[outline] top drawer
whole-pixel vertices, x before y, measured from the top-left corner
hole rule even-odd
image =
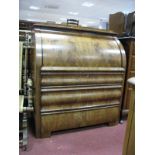
[[[104,85],[113,84],[121,84],[123,83],[124,73],[124,69],[122,68],[112,68],[94,67],[52,67],[42,67],[41,70],[41,87],[58,86],[78,85],[82,85],[99,84],[106,84]]]

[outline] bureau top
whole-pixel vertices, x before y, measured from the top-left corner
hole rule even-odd
[[[72,32],[87,33],[97,34],[104,35],[115,36],[118,34],[112,31],[104,30],[103,30],[95,28],[86,27],[78,26],[67,25],[57,24],[42,23],[40,24],[34,24],[33,27],[35,29],[39,28],[49,30],[56,30],[67,31]]]

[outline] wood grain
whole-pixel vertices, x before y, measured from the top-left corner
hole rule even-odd
[[[101,30],[95,30],[71,27],[42,25],[34,29],[35,36],[34,40],[35,46],[34,63],[33,77],[34,83],[34,94],[35,98],[34,102],[35,110],[35,116],[36,137],[45,137],[50,136],[50,133],[56,131],[105,123],[111,123],[118,122],[123,89],[126,66],[125,52],[120,42],[115,38],[111,32],[101,32]]]

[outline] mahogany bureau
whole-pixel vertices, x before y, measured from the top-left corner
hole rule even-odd
[[[31,53],[32,79],[33,83],[34,105],[35,110],[34,114],[36,137],[50,137],[51,132],[68,129],[83,127],[106,123],[118,123],[120,118],[120,110],[122,99],[123,90],[126,67],[126,59],[125,52],[119,40],[116,38],[114,33],[97,29],[71,26],[59,25],[35,24],[33,30],[33,38],[34,48]]]

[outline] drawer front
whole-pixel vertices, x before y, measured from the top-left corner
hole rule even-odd
[[[123,75],[121,74],[96,74],[88,73],[76,74],[70,73],[72,74],[67,74],[59,73],[61,74],[44,75],[43,75],[41,80],[41,84],[43,87],[50,86],[61,86],[74,85],[78,85],[95,84],[121,84],[123,81]]]
[[[55,68],[58,70],[54,70],[53,68],[42,68],[41,73],[41,101],[42,111],[47,111],[52,109],[54,110],[58,110],[70,108],[79,108],[77,107],[85,108],[89,106],[91,107],[94,106],[111,105],[120,104],[120,100],[122,95],[122,88],[123,84],[124,70],[120,67],[117,71],[117,68],[109,68],[111,69],[103,68],[66,68],[62,70],[62,68]]]
[[[119,107],[113,107],[109,108],[102,108],[93,110],[77,111],[68,112],[64,113],[54,114],[53,115],[49,114],[42,114],[41,119],[41,130],[42,134],[47,133],[49,133],[55,131],[69,129],[81,127],[94,125],[111,122],[118,122],[119,120],[119,116],[120,110],[119,112]]]
[[[75,86],[84,85],[90,85],[94,84],[95,85],[99,84],[110,85],[117,84],[121,85],[123,84],[125,69],[120,67],[121,68],[113,67],[115,68],[109,67],[85,67],[42,67],[41,70],[41,87],[43,88],[47,88],[47,89],[51,87],[54,88],[54,86],[58,86],[60,87],[64,86],[77,85]]]
[[[42,92],[41,98],[41,102],[42,106],[56,106],[60,108],[60,106],[65,105],[63,106],[68,105],[68,106],[75,105],[72,107],[81,106],[79,105],[84,106],[91,104],[94,105],[98,105],[106,103],[105,101],[110,104],[111,103],[115,100],[115,101],[120,102],[121,94],[121,86],[99,86],[97,87],[87,87],[75,88],[55,89],[47,90]],[[63,108],[62,106],[61,108]]]

